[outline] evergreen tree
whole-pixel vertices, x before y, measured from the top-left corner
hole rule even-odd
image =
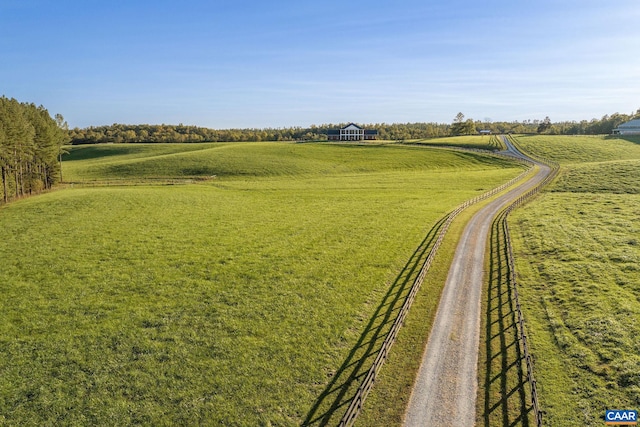
[[[63,144],[68,141],[68,134],[50,116],[47,110],[41,106],[37,107],[33,104],[21,103],[14,99],[9,99],[3,96],[0,99],[0,172],[2,199],[5,203],[10,199],[50,188],[56,182],[60,168],[59,161],[59,156]]]

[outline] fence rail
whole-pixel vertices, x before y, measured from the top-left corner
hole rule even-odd
[[[400,311],[383,343],[377,356],[359,388],[352,399],[351,403],[339,423],[339,427],[349,427],[353,425],[363,406],[365,400],[374,385],[377,376],[388,356],[390,349],[395,342],[400,329],[419,290],[438,250],[453,220],[463,211],[470,206],[495,195],[516,183],[529,173],[530,168],[524,172],[506,183],[470,200],[465,202],[446,215],[446,219],[423,265],[419,274],[412,285]],[[531,167],[534,163],[524,160],[523,162]]]
[[[519,298],[514,256],[508,222],[507,220],[509,213],[526,202],[531,198],[537,194],[556,177],[559,171],[559,165],[555,162],[542,158],[531,157],[552,168],[551,172],[544,180],[531,190],[521,196],[505,209],[502,218],[502,225],[505,237],[507,249],[507,259],[509,271],[509,282],[511,286],[515,302],[517,314],[518,332],[527,368],[527,378],[531,388],[531,397],[535,420],[537,427],[543,427],[542,416],[543,412],[541,411],[537,390],[537,384],[534,375],[534,368],[533,357],[529,349],[524,319]],[[517,144],[512,137],[511,142],[517,146]],[[518,150],[522,152],[519,146]]]

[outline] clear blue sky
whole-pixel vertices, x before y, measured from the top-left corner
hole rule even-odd
[[[51,114],[62,113],[72,128],[116,123],[189,124],[216,128],[247,127],[282,127],[341,122],[375,123],[418,122],[451,122],[458,112],[478,120],[510,121],[551,117],[552,121],[590,119],[614,112],[631,113],[640,107],[640,2],[636,0],[484,0],[308,1],[294,0],[125,0],[0,0],[0,94],[47,107]]]

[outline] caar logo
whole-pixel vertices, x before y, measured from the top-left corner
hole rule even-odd
[[[635,410],[606,410],[605,415],[605,425],[638,425],[637,411]]]

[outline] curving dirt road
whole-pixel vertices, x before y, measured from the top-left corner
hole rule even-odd
[[[537,163],[540,168],[539,172],[528,181],[491,202],[476,213],[466,227],[458,244],[448,275],[431,332],[405,416],[404,427],[449,425],[470,426],[475,424],[476,416],[477,370],[480,326],[481,296],[485,276],[484,265],[488,236],[494,217],[512,201],[542,181],[551,171],[550,167]],[[527,158],[508,142],[507,138],[503,138],[508,148],[505,153],[516,157]]]

